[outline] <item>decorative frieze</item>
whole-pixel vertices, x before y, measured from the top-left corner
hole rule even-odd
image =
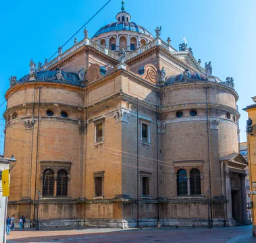
[[[35,120],[27,120],[23,122],[24,125],[26,130],[29,130],[33,128],[35,123]]]
[[[88,69],[87,73],[86,77],[87,75],[87,80],[90,82],[92,82],[102,77],[103,76],[100,71],[101,68],[100,65],[96,64],[92,64]]]
[[[141,74],[138,76],[142,75],[142,79],[143,78],[154,84],[157,83],[158,79],[158,72],[156,67],[152,64],[146,64],[146,65],[140,68],[139,70],[139,74]]]

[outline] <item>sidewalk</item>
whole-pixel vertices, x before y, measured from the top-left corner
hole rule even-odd
[[[98,228],[65,229],[61,228],[57,229],[44,229],[36,232],[34,229],[29,229],[22,231],[12,231],[10,235],[7,238],[7,243],[16,243],[20,242],[33,243],[37,242],[44,243],[48,242],[69,243],[104,243],[119,243],[123,242],[144,243],[158,242],[165,243],[236,243],[256,243],[256,239],[251,237],[251,226],[239,226],[235,227],[215,228],[210,229],[206,228],[184,228],[164,227],[159,229],[155,228],[135,229],[130,229]]]

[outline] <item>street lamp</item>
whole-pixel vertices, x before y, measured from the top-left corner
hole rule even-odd
[[[39,190],[38,192],[38,200],[37,213],[37,221],[35,230],[39,230],[39,208],[40,196],[41,192]]]
[[[13,155],[10,156],[12,157],[7,159],[9,163],[9,170],[11,171],[14,167],[16,163],[16,161],[17,161]]]

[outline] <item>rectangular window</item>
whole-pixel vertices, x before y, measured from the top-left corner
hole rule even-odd
[[[95,196],[98,197],[103,196],[103,177],[95,177]]]
[[[135,50],[135,44],[131,44],[130,48],[131,50]]]
[[[111,44],[111,50],[116,50],[116,45],[115,44]]]
[[[95,137],[95,142],[98,143],[103,142],[103,122],[99,122],[95,124],[95,134],[96,132]]]
[[[141,130],[142,128],[142,142],[148,143],[149,142],[148,131],[148,124],[142,123]]]
[[[149,177],[142,177],[142,196],[149,196]]]

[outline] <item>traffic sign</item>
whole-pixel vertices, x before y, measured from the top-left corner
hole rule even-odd
[[[256,191],[249,191],[248,194],[256,194]]]

